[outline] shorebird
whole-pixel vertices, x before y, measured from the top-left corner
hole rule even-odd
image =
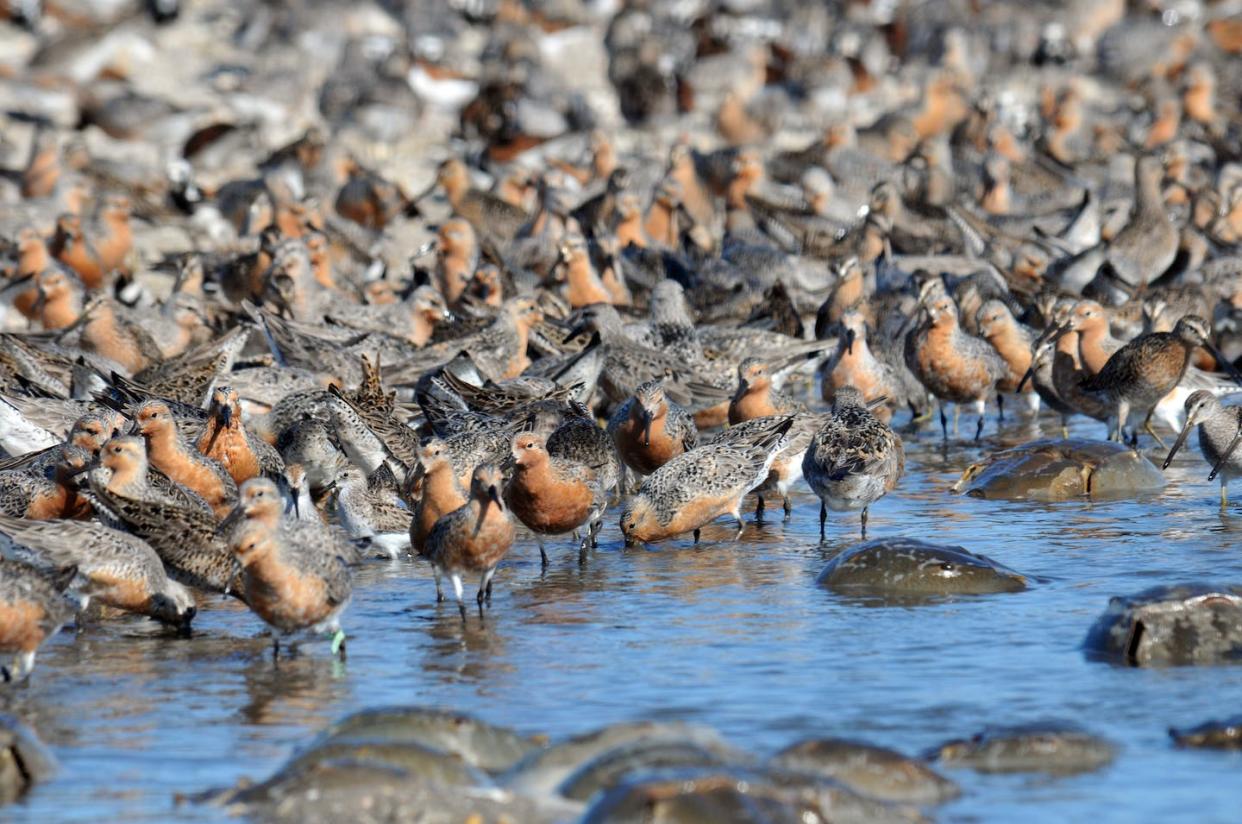
[[[862,394],[852,387],[841,387],[837,391],[831,414],[813,437],[803,459],[802,472],[811,488],[821,500],[820,519],[821,541],[824,537],[828,510],[861,510],[861,531],[865,539],[869,506],[894,488],[904,471],[904,449],[900,438],[885,424],[868,411]]]
[[[1176,256],[1179,243],[1179,234],[1166,210],[1161,189],[1163,177],[1163,164],[1158,155],[1146,155],[1136,159],[1134,172],[1135,200],[1134,212],[1128,224],[1110,240],[1107,250],[1107,260],[1118,277],[1131,287],[1143,287],[1153,282],[1169,268]]]
[[[1197,390],[1185,400],[1186,421],[1161,467],[1167,469],[1178,451],[1182,448],[1192,428],[1197,426],[1199,433],[1199,447],[1204,460],[1213,467],[1211,475],[1220,477],[1220,505],[1223,510],[1227,505],[1227,482],[1235,477],[1242,476],[1242,455],[1235,455],[1237,435],[1242,432],[1242,406],[1224,406],[1210,390]]]
[[[419,450],[419,467],[421,471],[421,493],[417,499],[410,525],[410,539],[413,550],[420,556],[427,556],[426,540],[435,524],[440,518],[467,503],[467,492],[458,481],[447,445],[440,438],[432,438]]]
[[[27,552],[29,562],[58,569],[74,567],[88,582],[92,600],[110,607],[147,616],[164,623],[187,630],[198,609],[193,594],[186,586],[168,578],[163,563],[150,545],[137,536],[93,522],[39,522],[16,518],[0,517],[0,551]],[[11,547],[4,548],[6,540]]]
[[[940,416],[944,438],[948,439],[948,425],[943,405],[947,402],[972,404],[978,416],[975,440],[979,439],[983,430],[986,399],[993,393],[996,383],[1008,373],[1007,365],[988,343],[967,333],[959,327],[957,306],[949,296],[940,296],[927,305],[928,318],[924,325],[910,333],[906,340],[906,360],[911,369],[928,390],[941,401]]]
[[[515,437],[512,445],[513,475],[504,488],[505,500],[513,515],[535,534],[539,544],[541,563],[546,567],[548,559],[544,546],[544,537],[574,532],[594,518],[604,505],[604,497],[595,473],[585,465],[574,460],[549,454],[546,440],[536,433],[524,432]],[[580,562],[585,559],[590,537],[581,542],[579,553]]]
[[[800,411],[788,414],[779,413],[751,418],[733,425],[723,431],[710,440],[707,444],[720,446],[739,445],[744,446],[784,417],[792,417],[793,422],[786,436],[786,445],[778,451],[770,466],[767,477],[752,490],[757,496],[756,517],[761,518],[765,509],[765,495],[775,493],[781,497],[786,521],[792,516],[792,503],[789,497],[791,486],[803,477],[802,470],[803,456],[823,416]]]
[[[746,358],[738,366],[738,387],[729,404],[728,419],[730,424],[738,424],[755,418],[796,413],[805,411],[805,407],[772,387],[772,377],[769,366],[759,358]]]
[[[550,457],[582,464],[594,474],[597,489],[594,509],[590,517],[586,539],[594,549],[597,544],[597,538],[610,497],[619,489],[622,471],[622,465],[613,441],[606,431],[599,426],[588,408],[576,402],[571,402],[570,411],[559,425],[547,436],[546,448]]]
[[[997,382],[999,414],[1003,417],[1003,393],[1022,394],[1019,384],[1031,365],[1035,336],[1031,330],[1018,322],[1004,302],[993,299],[984,303],[977,312],[977,323],[981,337],[995,349],[1007,366],[1007,374]],[[1027,408],[1033,414],[1038,414],[1040,397],[1036,392],[1029,392],[1026,397]]]
[[[1151,427],[1151,420],[1156,404],[1182,381],[1195,347],[1204,347],[1242,384],[1242,378],[1210,340],[1211,328],[1206,321],[1196,315],[1188,315],[1179,320],[1172,332],[1155,332],[1142,335],[1128,343],[1111,356],[1098,374],[1084,380],[1081,385],[1083,389],[1109,401],[1113,410],[1109,423],[1110,438],[1122,440],[1122,430],[1131,411],[1144,414],[1142,428],[1163,446],[1163,442]],[[1137,429],[1132,437],[1137,444]]]
[[[515,528],[503,502],[502,491],[505,479],[495,466],[481,465],[472,474],[469,499],[464,505],[438,519],[426,540],[427,554],[432,563],[436,584],[437,602],[442,601],[441,577],[447,575],[452,584],[462,620],[466,621],[466,610],[463,598],[462,574],[470,573],[480,575],[480,585],[476,598],[481,616],[484,599],[490,599],[492,578],[497,565],[514,543]]]
[[[212,392],[208,409],[208,419],[196,440],[198,451],[222,465],[237,485],[261,474],[279,477],[285,468],[279,454],[269,445],[253,434],[243,425],[238,393],[227,386],[217,386]]]
[[[641,384],[633,396],[618,407],[609,421],[607,430],[616,445],[618,455],[626,466],[643,475],[649,475],[675,457],[695,447],[698,442],[698,432],[693,420],[687,411],[667,397],[662,381],[656,380]]]
[[[154,490],[146,482],[147,464],[143,442],[136,438],[115,438],[102,447],[99,466],[88,474],[92,506],[148,542],[165,564],[171,576],[182,583],[210,591],[231,593],[244,598],[241,580],[227,546],[217,531],[218,523],[204,501],[171,482],[167,491]]]
[[[273,656],[279,655],[280,637],[308,629],[316,633],[332,633],[332,654],[343,654],[345,634],[340,625],[340,616],[349,604],[352,592],[350,573],[337,542],[327,528],[310,521],[282,519],[283,500],[274,483],[265,478],[255,478],[241,485],[238,510],[240,521],[232,526],[229,547],[241,566],[247,604],[261,619],[275,630]]]
[[[15,654],[12,667],[0,667],[0,673],[6,683],[26,677],[33,668],[37,651],[46,639],[56,634],[78,612],[78,604],[65,594],[78,572],[73,566],[60,570],[50,577],[35,567],[20,561],[0,556],[0,652]]]
[[[890,363],[869,345],[869,331],[865,316],[860,312],[851,310],[842,314],[839,323],[841,330],[837,351],[823,366],[822,392],[824,400],[831,403],[837,387],[852,386],[861,392],[868,403],[884,397],[885,403],[874,410],[878,416],[887,423],[898,408],[909,406],[913,411],[916,397],[926,397],[924,388],[904,364]]]
[[[411,512],[402,503],[397,492],[395,480],[384,466],[376,475],[368,479],[357,466],[348,463],[337,475],[334,493],[336,519],[349,537],[356,540],[363,540],[394,560],[410,548]],[[382,479],[385,472],[392,482],[386,485]]]
[[[67,443],[55,447],[48,453],[55,456],[54,462],[44,473],[32,468],[0,471],[0,514],[34,520],[74,519],[87,517],[91,511],[89,502],[78,494],[76,476],[86,469],[91,460],[90,454],[83,448]]]
[[[160,401],[147,401],[134,412],[135,427],[145,440],[149,463],[175,482],[194,492],[204,499],[218,518],[223,518],[232,509],[237,497],[237,487],[232,478],[220,464],[199,452],[183,438],[167,404]]]
[[[793,424],[793,418],[787,416],[774,419],[744,442],[725,445],[704,444],[674,458],[645,479],[636,494],[625,503],[619,524],[627,544],[659,541],[692,531],[698,542],[701,527],[723,514],[729,514],[736,520],[739,538],[744,529],[740,511],[744,496],[767,479],[772,463],[788,443],[787,434]]]

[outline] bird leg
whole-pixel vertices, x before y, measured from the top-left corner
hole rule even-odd
[[[735,541],[741,538],[745,528],[744,522],[740,515],[740,511],[735,511],[733,515],[736,521],[737,527],[737,532],[735,536]]]
[[[982,414],[978,417],[977,422],[976,433],[974,437],[974,441],[978,442],[980,440],[982,432],[984,428],[984,417]]]
[[[757,503],[755,513],[757,521],[761,521],[765,510],[765,503],[763,495],[759,494],[757,497]]]
[[[784,520],[787,522],[791,519],[793,510],[792,503],[787,494],[783,498]]]
[[[540,554],[542,568],[546,569],[549,563],[542,536],[537,536],[537,538]]]
[[[861,512],[861,536],[865,541],[866,537],[866,533],[868,518],[868,508],[864,507]]]
[[[694,542],[697,546],[698,542],[699,544],[701,531],[700,528],[695,528],[693,531]]]
[[[273,653],[272,651],[273,662],[277,661],[279,655],[280,645],[280,641],[279,636],[274,634],[273,637]]]
[[[1222,476],[1220,483],[1220,508],[1224,511],[1227,507],[1227,480]]]
[[[947,442],[948,436],[947,419],[943,403],[939,403],[939,415],[942,428],[943,439]]]
[[[441,572],[438,566],[433,564],[433,574],[435,583],[436,595],[436,603],[442,603],[445,599],[441,585]]]
[[[959,435],[960,404],[954,404],[953,429],[953,433],[955,437]]]
[[[998,426],[1004,423],[1004,403],[1003,394],[997,392],[998,418]]]
[[[460,573],[454,573],[450,574],[450,580],[453,586],[456,599],[463,624],[465,624],[467,619],[464,601],[463,585]]]
[[[594,549],[598,548],[598,542],[597,537],[602,528],[603,520],[602,522],[603,512],[594,520],[592,522],[589,528],[589,536],[591,548]]]
[[[1152,419],[1154,412],[1154,408],[1148,412],[1143,425],[1144,430],[1155,439],[1159,446],[1163,449],[1167,448],[1164,442],[1152,427]],[[1136,443],[1137,441],[1137,432],[1136,434]]]
[[[827,518],[827,510],[826,505],[821,499],[821,504],[819,521],[820,529],[820,535],[821,543],[825,538],[825,526]]]
[[[344,661],[346,649],[346,634],[343,629],[338,627],[333,637],[331,647],[332,654],[338,656]]]

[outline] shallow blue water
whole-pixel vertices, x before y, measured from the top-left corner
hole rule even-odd
[[[257,620],[235,604],[214,600],[200,614],[192,640],[170,638],[146,620],[124,620],[62,633],[43,648],[32,680],[0,700],[34,725],[62,762],[58,775],[0,815],[16,822],[222,820],[220,809],[174,806],[173,795],[266,775],[329,720],[360,708],[393,703],[433,704],[471,712],[493,722],[557,737],[629,718],[683,719],[716,726],[737,745],[765,754],[803,737],[843,734],[914,752],[989,724],[1049,719],[1073,721],[1115,742],[1121,751],[1113,765],[1095,774],[1059,779],[950,773],[966,790],[962,798],[935,811],[942,821],[1130,821],[1166,818],[1235,822],[1242,807],[1242,755],[1172,749],[1166,729],[1238,712],[1242,702],[1242,666],[1139,671],[1086,660],[1079,645],[1110,596],[1189,579],[1242,583],[1242,500],[1222,516],[1203,461],[1192,447],[1170,470],[1165,493],[1138,502],[1003,503],[958,497],[947,490],[962,469],[998,442],[939,444],[938,431],[927,429],[908,444],[907,475],[898,490],[873,508],[868,537],[901,534],[964,545],[1037,579],[1028,592],[965,598],[916,607],[868,607],[814,586],[826,558],[857,539],[857,516],[833,515],[828,542],[818,543],[817,500],[802,490],[791,522],[750,526],[737,544],[725,524],[704,530],[704,543],[674,542],[653,549],[623,549],[612,517],[585,569],[567,541],[541,577],[535,543],[524,538],[497,575],[495,600],[484,628],[474,615],[464,630],[453,606],[436,606],[428,567],[414,562],[373,563],[359,571],[346,625],[350,633],[347,663],[330,660],[325,640],[274,666]],[[1073,434],[1098,437],[1100,425],[1082,423]],[[1008,443],[1037,434],[1011,428]]]

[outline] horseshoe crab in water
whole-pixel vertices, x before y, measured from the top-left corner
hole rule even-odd
[[[807,772],[837,780],[856,792],[882,801],[918,804],[938,804],[958,796],[961,792],[955,783],[939,774],[922,762],[886,748],[844,739],[826,738],[804,740],[783,750],[774,757],[773,763],[785,768]]]
[[[1192,728],[1180,729],[1175,728],[1168,730],[1176,746],[1191,748],[1231,749],[1242,749],[1242,714],[1223,720],[1205,722]]]
[[[1024,576],[984,556],[973,553],[961,547],[935,545],[915,539],[901,537],[871,540],[849,548],[832,558],[817,579],[817,583],[838,592],[906,596],[926,596],[1012,592],[1024,590],[1027,585]]]
[[[0,804],[8,804],[19,798],[35,784],[47,778],[55,770],[56,762],[49,750],[44,746],[32,729],[11,715],[0,713]]]
[[[1107,609],[1089,631],[1084,645],[1089,655],[1133,666],[1195,665],[1242,662],[1242,586],[1216,587],[1204,584],[1183,584],[1172,586],[1158,586],[1130,596],[1112,597]]]
[[[558,793],[568,799],[586,802],[601,790],[607,790],[624,783],[629,777],[642,773],[681,768],[700,768],[721,769],[749,764],[750,756],[725,746],[697,744],[682,740],[646,740],[641,739],[621,744],[598,755],[585,763],[564,780]]]
[[[991,499],[1059,501],[1088,496],[1095,498],[1121,498],[1161,490],[1166,482],[1157,467],[1144,456],[1119,443],[1078,439],[1043,439],[994,453],[967,468],[952,489],[972,497]]]
[[[1064,775],[1093,771],[1108,765],[1115,756],[1114,746],[1105,740],[1073,726],[1056,723],[1039,723],[1019,726],[989,727],[970,738],[949,741],[931,750],[926,756],[946,766],[959,766],[990,773],[1039,772]]]
[[[831,821],[835,824],[897,824],[926,821],[915,809],[890,805],[863,796],[825,779],[819,781],[795,774],[757,770],[719,770],[706,769],[667,772],[619,785],[601,795],[582,817],[581,824],[708,824],[725,821],[741,824],[757,824],[778,821]]]
[[[544,746],[547,742],[539,738],[525,738],[510,729],[492,725],[468,715],[425,707],[388,707],[360,711],[337,722],[327,729],[318,741],[319,745],[329,742],[399,742],[420,744],[431,749],[459,755],[467,764],[489,772],[498,772],[509,768],[526,755]]]
[[[709,728],[690,724],[645,721],[616,724],[586,733],[531,753],[498,778],[498,782],[507,789],[530,796],[556,795],[559,786],[583,765],[616,748],[638,742],[678,742],[692,744],[708,750],[724,751],[727,745],[717,732]]]

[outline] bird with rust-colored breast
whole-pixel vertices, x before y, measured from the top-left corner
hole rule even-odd
[[[619,524],[627,544],[665,540],[692,531],[697,542],[702,527],[721,515],[732,515],[737,525],[739,538],[744,528],[740,512],[743,497],[766,480],[775,458],[788,444],[787,434],[794,423],[791,416],[773,418],[771,423],[755,432],[746,441],[720,444],[711,443],[696,447],[674,458],[645,479],[636,494],[625,503]]]
[[[481,579],[476,599],[482,616],[483,601],[490,600],[492,579],[497,565],[511,548],[515,535],[515,527],[505,505],[503,495],[504,479],[499,469],[490,465],[479,465],[472,474],[468,501],[460,507],[438,519],[427,538],[426,549],[432,564],[436,582],[437,601],[444,600],[440,582],[443,575],[450,578],[463,622],[466,618],[462,579],[463,574],[477,574]]]

